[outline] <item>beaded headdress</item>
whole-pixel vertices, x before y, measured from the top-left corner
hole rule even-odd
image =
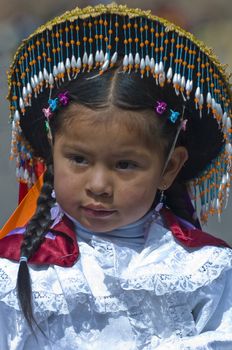
[[[135,71],[143,77],[148,76],[154,77],[156,84],[161,88],[169,83],[177,95],[182,96],[183,102],[190,101],[194,104],[195,111],[198,118],[213,119],[218,123],[218,132],[223,136],[219,153],[205,168],[203,172],[191,181],[194,197],[200,196],[202,208],[202,219],[206,220],[208,213],[221,213],[223,206],[228,199],[230,183],[232,149],[231,138],[231,97],[229,81],[224,68],[218,61],[211,51],[189,33],[176,26],[168,21],[152,15],[150,11],[144,11],[137,9],[130,9],[122,5],[111,4],[106,6],[87,7],[83,9],[77,8],[58,17],[40,27],[21,44],[16,53],[8,75],[10,108],[12,125],[12,145],[11,156],[16,158],[17,164],[17,176],[20,181],[26,182],[29,188],[35,181],[34,167],[37,160],[31,147],[24,138],[20,125],[25,113],[26,109],[31,107],[32,100],[40,94],[46,93],[49,99],[54,86],[60,87],[65,79],[73,80],[83,72],[95,70],[97,74],[101,75],[115,65],[120,56],[125,74]],[[210,141],[210,135],[205,135]]]

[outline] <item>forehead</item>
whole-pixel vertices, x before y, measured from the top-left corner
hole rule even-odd
[[[155,146],[156,148],[160,146],[159,132],[156,118],[154,112],[150,110],[143,111],[122,109],[114,106],[98,109],[100,108],[94,110],[78,104],[71,104],[65,112],[62,125],[58,133],[61,135],[65,135],[71,138],[71,135],[81,137],[91,137],[91,133],[103,134],[107,134],[115,140],[119,138],[123,138],[129,142],[137,143],[150,148]]]

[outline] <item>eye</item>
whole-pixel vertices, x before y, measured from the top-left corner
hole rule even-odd
[[[78,165],[84,165],[88,164],[88,163],[87,159],[83,156],[79,155],[71,155],[69,158],[71,161],[72,162]]]
[[[137,165],[134,161],[130,161],[124,160],[126,161],[120,161],[116,164],[116,168],[122,170],[129,170],[134,169],[138,167],[138,163]]]

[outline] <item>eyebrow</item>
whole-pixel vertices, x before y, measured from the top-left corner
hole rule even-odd
[[[146,153],[145,152],[137,151],[134,149],[129,148],[125,150],[119,150],[118,152],[112,153],[112,157],[144,157],[142,158],[146,157]],[[67,144],[63,146],[63,151],[66,152],[79,152],[83,153],[87,155],[91,155],[93,152],[84,147],[80,144]]]

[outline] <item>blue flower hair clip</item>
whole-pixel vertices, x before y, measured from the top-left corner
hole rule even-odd
[[[171,109],[170,108],[170,113],[171,113],[168,119],[173,123],[175,123],[178,118],[180,115],[180,113],[176,111],[174,111]]]
[[[52,112],[56,111],[58,107],[58,102],[59,102],[58,98],[54,98],[56,99],[49,99],[48,102],[50,109]]]

